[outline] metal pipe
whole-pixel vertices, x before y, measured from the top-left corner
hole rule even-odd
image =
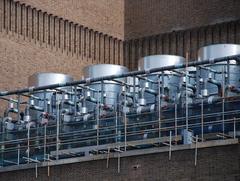
[[[78,115],[77,114],[77,88],[78,87],[74,86],[74,116]]]
[[[30,122],[28,122],[27,133],[27,156],[28,160],[27,163],[29,163],[30,153],[30,129],[31,125],[30,127]]]
[[[31,105],[29,108],[33,110],[40,111],[40,112],[44,112],[44,108],[43,108],[39,106]]]
[[[202,66],[199,66],[199,68],[207,70],[213,73],[219,74],[223,73],[221,71],[217,71],[211,68]]]
[[[172,152],[172,131],[170,131],[170,135],[169,140],[170,138],[169,145],[169,160],[171,160]]]
[[[195,140],[196,138],[195,143],[195,160],[194,164],[196,167],[197,163],[197,159],[198,149],[197,151],[198,147],[198,135],[196,135]]]
[[[202,97],[201,106],[201,140],[203,143],[204,135],[204,117],[203,113],[204,109],[203,102],[204,102]]]
[[[233,136],[235,140],[236,138],[236,118],[234,116],[234,136]]]
[[[20,122],[20,110],[19,112],[20,108],[21,97],[18,93],[17,98],[18,102],[17,103],[17,111],[18,109],[17,116],[17,120],[19,124]]]
[[[183,83],[182,86],[186,88],[185,89],[189,88],[190,89],[195,93],[197,89],[196,88],[195,86],[188,83],[186,86],[186,83]]]
[[[34,87],[30,87],[22,89],[9,91],[4,91],[0,92],[0,96],[5,96],[9,95],[26,93],[38,91],[48,89],[55,89],[59,87],[72,86],[80,84],[83,84],[97,82],[105,80],[109,80],[113,79],[139,75],[147,74],[169,70],[185,68],[186,64],[180,64],[178,65],[174,65],[162,67],[155,68],[146,70],[134,71],[115,75],[105,76],[94,78],[89,78],[82,80],[75,81],[63,83],[53,84],[44,86]],[[231,56],[221,57],[223,58],[210,59],[202,61],[193,61],[187,64],[188,68],[189,67],[192,66],[196,66],[208,64],[212,64],[216,63],[240,58],[240,54],[238,55]]]
[[[46,157],[46,152],[47,138],[47,124],[45,124],[44,127],[44,160],[46,159],[45,155]]]
[[[188,65],[188,58],[189,54],[187,52],[186,57],[185,71],[186,73],[185,77],[186,79],[186,84],[185,82],[186,86],[185,84],[186,97],[186,101],[185,105],[186,111],[185,109],[186,115],[185,114],[186,118],[186,129],[188,132],[188,69],[187,71]]]
[[[95,111],[97,111],[96,115],[97,127],[97,136],[96,134],[97,138],[96,142],[97,140],[97,148],[99,144],[99,134],[100,134],[99,130],[99,126],[100,120],[99,122],[100,110],[100,93],[98,90],[97,95],[97,110]]]
[[[157,82],[152,80],[145,77],[143,77],[136,75],[137,78],[144,80],[148,82],[150,82],[156,84],[157,84]]]
[[[124,115],[123,114],[124,118],[124,150],[127,151],[127,118],[125,110],[123,113]],[[124,93],[124,107],[126,107],[126,90]]]
[[[223,120],[222,128],[223,136],[225,133],[225,119],[224,121],[225,117],[224,115],[225,109],[225,69],[223,66],[222,71],[222,122]],[[224,140],[224,137],[223,138]]]
[[[222,84],[218,81],[214,79],[210,78],[206,81],[217,86],[218,88],[218,95],[221,96],[222,92]]]
[[[178,123],[177,122],[177,104],[175,101],[175,107],[174,105],[175,109],[175,115],[174,119],[175,125],[174,123],[175,131],[175,144],[177,144],[177,127]]]
[[[159,140],[160,142],[161,134],[161,83],[160,76],[158,76],[158,118],[159,116],[158,121],[158,132]]]
[[[60,103],[61,102],[57,101],[57,121],[56,130],[57,128],[56,133],[56,154],[57,152],[56,156],[56,160],[60,159],[59,158],[59,140],[60,142],[59,138],[59,134],[60,130],[59,125],[60,127]]]

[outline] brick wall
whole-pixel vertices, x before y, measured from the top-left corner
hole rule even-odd
[[[69,1],[53,0],[21,0],[19,1],[31,6],[64,18],[74,22],[78,23],[95,30],[111,36],[126,40],[174,31],[209,25],[227,21],[235,20],[240,18],[240,14],[239,10],[240,6],[240,1],[236,0],[180,0],[109,0],[73,0]]]
[[[196,168],[194,165],[194,150],[185,150],[172,152],[172,158],[170,162],[168,159],[168,153],[162,153],[146,155],[121,158],[121,169],[120,173],[117,173],[117,159],[110,159],[109,168],[106,168],[106,160],[93,161],[55,166],[51,167],[50,172],[50,177],[47,176],[47,168],[39,168],[38,173],[38,178],[35,180],[35,170],[33,169],[2,173],[0,175],[0,180],[5,180],[6,178],[11,181],[36,180],[56,180],[61,181],[69,180],[73,181],[78,180],[107,180],[111,181],[114,180],[121,180],[152,181],[156,180],[167,181],[216,181],[240,181],[240,144],[234,145],[217,147],[213,147],[201,149],[198,150],[198,159]]]
[[[4,31],[8,34],[17,34],[22,37],[27,41],[36,42],[45,46],[51,51],[53,49],[58,51],[63,52],[70,56],[75,56],[81,59],[85,59],[94,63],[109,63],[122,64],[122,40],[113,37],[98,31],[89,28],[77,23],[49,13],[45,11],[38,9],[32,7],[23,3],[15,2],[12,0],[0,0],[0,18],[0,31]]]
[[[188,52],[190,60],[197,60],[197,52],[200,47],[212,44],[221,43],[240,43],[240,21],[238,20],[236,21],[228,22],[196,28],[171,32],[169,33],[160,34],[152,36],[147,36],[143,38],[134,39],[130,40],[124,42],[124,64],[133,70],[137,68],[138,59],[144,56],[156,54],[166,54],[179,55],[185,57]]]
[[[89,28],[118,38],[123,39],[124,35],[124,0],[73,0],[69,1],[57,0],[20,0],[21,3],[25,3],[32,6],[57,16],[62,17],[69,20],[82,25]]]
[[[238,0],[125,0],[125,21],[125,39],[129,40],[130,39],[154,35],[169,32],[188,29],[196,27],[204,26],[229,21],[235,20],[240,18],[240,1]]]
[[[41,9],[37,9],[22,2],[16,2],[12,0],[0,0],[0,31],[3,35],[9,38],[14,37],[11,41],[17,41],[20,47],[19,41],[26,44],[21,48],[24,50],[24,46],[37,47],[42,52],[46,51],[48,53],[58,54],[58,58],[73,60],[80,64],[84,64],[84,60],[90,64],[95,63],[109,63],[125,65],[133,70],[137,68],[137,62],[140,57],[155,54],[171,54],[185,56],[188,51],[191,59],[196,59],[198,49],[203,46],[214,43],[240,43],[240,27],[239,20],[227,22],[195,28],[169,32],[171,33],[162,33],[158,30],[158,34],[124,41],[122,40],[84,26],[80,24],[49,13]],[[40,1],[44,4],[39,3],[39,7],[53,8],[53,6],[48,7],[46,3],[55,2],[57,1]],[[4,77],[4,82],[9,82],[11,76],[6,74],[0,73]],[[239,1],[235,1],[229,4],[230,8],[237,7]],[[68,69],[63,67],[62,69],[70,72],[76,67],[69,67]],[[24,86],[23,82],[22,84],[11,85],[7,88],[13,87]],[[55,60],[49,58],[50,65],[55,65]],[[165,4],[166,8],[171,7],[172,0],[167,4]],[[151,14],[156,18],[162,18],[157,14]],[[7,85],[2,83],[1,89],[5,89]],[[238,16],[238,12],[233,9],[232,13]],[[30,1],[37,6],[39,1]],[[221,11],[216,7],[212,7],[216,12]],[[32,60],[35,59],[30,52],[29,56]],[[43,71],[40,65],[36,71]],[[133,6],[125,4],[125,8]],[[132,4],[135,1],[125,1]],[[7,61],[8,58],[5,51],[5,58]],[[4,46],[2,46],[2,53],[4,53]],[[139,6],[145,1],[141,0]],[[8,44],[7,39],[4,39],[5,43]],[[135,30],[140,30],[137,25]],[[160,5],[156,1],[156,7]],[[14,65],[8,64],[9,68]],[[152,0],[148,3],[155,3]],[[11,54],[11,49],[7,52]],[[23,51],[19,51],[20,56]],[[27,63],[25,67],[28,71]],[[172,21],[166,21],[172,24]],[[225,20],[228,16],[227,12]],[[213,3],[213,0],[208,3]],[[58,7],[56,5],[56,12]],[[141,8],[137,6],[136,9]],[[145,22],[146,26],[149,24]],[[220,2],[219,6],[222,6]]]

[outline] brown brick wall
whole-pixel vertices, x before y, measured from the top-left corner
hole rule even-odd
[[[222,23],[209,26],[202,26],[198,28],[176,31],[169,33],[161,33],[151,36],[123,41],[119,39],[89,28],[77,23],[46,12],[42,10],[34,8],[23,3],[16,2],[12,0],[0,0],[0,31],[9,37],[13,36],[19,38],[30,46],[37,46],[42,52],[53,53],[58,52],[58,56],[68,59],[73,59],[82,63],[82,59],[89,63],[106,63],[123,64],[127,66],[131,69],[136,69],[138,59],[143,56],[155,54],[172,54],[184,56],[189,53],[191,59],[196,59],[197,50],[202,46],[214,43],[240,43],[240,29],[239,20],[235,21]],[[237,7],[237,0],[229,4],[230,8]],[[153,14],[155,18],[161,18],[161,15]],[[43,4],[39,3],[39,6],[48,6],[41,1]],[[142,5],[144,1],[140,0],[138,6]],[[169,4],[165,4],[166,8],[171,6],[170,0]],[[9,82],[10,78],[7,78],[3,81]],[[218,7],[211,7],[217,11]],[[150,0],[149,3],[154,3],[153,0]],[[131,4],[127,5],[125,7],[131,7]],[[232,14],[238,14],[235,10]],[[156,1],[156,6],[160,5]],[[136,26],[135,30],[140,30]],[[41,71],[40,66],[37,71]],[[135,1],[126,1],[132,3]],[[71,66],[68,70],[71,72]],[[31,1],[35,3],[39,1]],[[210,5],[213,1],[209,1]],[[226,12],[226,20],[228,15]],[[145,21],[146,26],[149,25]],[[51,62],[55,62],[54,58]],[[170,20],[168,22],[173,24]],[[54,2],[56,1],[47,1]],[[134,8],[138,9],[139,7]]]
[[[121,53],[122,44],[122,40],[113,37],[98,31],[89,28],[77,23],[46,12],[42,10],[34,8],[23,3],[15,2],[11,0],[0,0],[0,11],[1,15],[0,24],[0,30],[4,31],[8,34],[17,34],[24,37],[24,40],[30,41],[37,42],[50,50],[56,50],[60,52],[64,52],[70,56],[75,56],[93,63],[99,62],[104,63],[108,63],[123,64]]]
[[[42,10],[55,15],[82,25],[89,28],[118,38],[123,39],[124,35],[124,0],[73,0],[69,1],[63,0],[20,0],[20,2]]]
[[[20,2],[42,10],[43,12],[47,12],[82,25],[89,28],[117,38],[126,40],[148,36],[157,34],[186,29],[214,24],[222,22],[235,20],[240,18],[240,14],[239,10],[240,6],[240,1],[236,0],[180,0],[109,0],[74,0],[70,1],[52,0],[20,0]]]
[[[4,180],[7,179],[12,181],[39,180],[43,181],[50,180],[64,181],[69,180],[73,181],[82,180],[93,181],[97,180],[106,181],[120,180],[153,181],[157,180],[166,181],[240,181],[240,144],[236,145],[206,148],[198,150],[198,159],[196,168],[194,165],[194,150],[185,150],[172,152],[172,159],[168,161],[168,153],[162,153],[146,155],[121,158],[121,168],[120,173],[117,173],[117,159],[110,159],[109,168],[106,168],[106,160],[93,161],[55,166],[50,168],[50,177],[47,176],[47,168],[39,168],[38,173],[38,178],[35,180],[35,170],[33,169],[2,173],[0,175],[0,180]]]
[[[130,40],[124,42],[124,62],[126,66],[133,70],[137,68],[138,61],[141,57],[149,55],[158,54],[167,54],[178,55],[186,57],[186,53],[189,53],[190,60],[197,60],[197,52],[200,47],[205,46],[210,44],[223,43],[236,43],[240,44],[240,22],[238,19],[237,21],[227,22],[209,26],[203,26],[199,28],[190,29],[178,31],[174,31],[170,33],[160,34],[152,36]]]
[[[125,28],[124,33],[127,40],[135,38],[143,37],[148,36],[169,32],[188,29],[198,27],[229,21],[235,20],[240,18],[240,1],[238,0],[125,0],[125,21]]]

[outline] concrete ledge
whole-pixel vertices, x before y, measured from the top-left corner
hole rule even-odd
[[[81,157],[71,158],[48,162],[44,162],[37,164],[38,167],[43,167],[59,165],[75,163],[80,162],[84,162],[98,160],[107,159],[108,154],[101,154],[97,155]],[[126,157],[142,155],[158,153],[167,152],[169,152],[169,147],[165,146],[167,147],[162,147],[150,148],[146,149],[134,150],[123,152],[120,155],[120,157]],[[239,140],[237,139],[228,139],[224,140],[218,140],[202,142],[198,142],[197,147],[198,149],[211,147],[222,146],[237,144],[239,144]],[[0,172],[6,172],[18,170],[31,169],[36,167],[35,163],[29,163],[31,164],[13,165],[15,166],[4,167],[0,168]],[[193,144],[188,144],[190,145],[172,145],[172,147],[171,151],[179,151],[184,150],[195,149],[197,145]],[[117,158],[119,155],[118,153],[110,153],[110,157],[108,158]]]

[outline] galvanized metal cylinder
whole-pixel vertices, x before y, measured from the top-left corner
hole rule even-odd
[[[231,86],[239,89],[240,85],[239,79],[240,75],[240,68],[239,64],[240,62],[236,60],[229,60],[231,61],[222,62],[205,66],[205,67],[209,69],[205,69],[200,67],[197,71],[199,76],[198,78],[202,78],[205,83],[205,88],[202,86],[201,90],[206,88],[208,91],[208,95],[212,95],[219,94],[217,93],[221,90],[218,89],[221,88],[216,85],[217,82],[221,84],[221,86],[226,86],[224,87]],[[231,56],[235,55],[240,54],[240,45],[234,44],[213,44],[215,45],[211,45],[200,48],[198,52],[198,60],[201,61],[211,59],[219,58],[227,56]],[[228,96],[234,96],[234,93],[227,89],[226,90],[225,95]],[[200,83],[197,87],[201,87]],[[200,82],[199,80],[198,83]]]
[[[185,63],[185,58],[181,57],[182,56],[168,55],[150,55],[152,56],[147,56],[140,59],[139,58],[138,65],[138,70],[146,70],[154,68],[164,67],[166,66],[177,65]],[[168,97],[168,99],[173,101],[176,97],[178,92],[179,92],[180,82],[181,77],[174,72],[172,71],[165,71],[161,74],[159,73],[162,86],[163,90],[161,90],[161,94]],[[152,89],[158,92],[158,83],[157,85],[158,80],[158,76],[156,75],[147,75],[146,78],[154,82],[152,83],[150,82],[151,85],[148,84],[148,88]],[[149,94],[146,94],[147,104],[153,103],[155,100],[154,101],[154,96]],[[147,80],[140,80],[140,87],[145,87],[146,83]],[[167,102],[163,101],[163,103],[167,104]]]
[[[112,81],[102,81],[104,82],[100,82],[92,83],[88,86],[96,91],[99,91],[99,94],[96,92],[93,95],[95,99],[99,99],[99,101],[106,106],[110,107],[114,107],[116,105],[119,94],[120,93],[122,89],[122,85],[120,83]],[[95,64],[97,65],[92,65],[88,66],[83,69],[84,74],[84,78],[94,78],[104,76],[116,75],[126,73],[128,72],[128,68],[125,67],[120,65],[108,64]],[[89,109],[89,110],[93,110],[96,105],[93,103],[88,102],[87,105]],[[125,78],[120,78],[119,81],[125,82]]]
[[[28,82],[29,87],[47,86],[48,85],[55,84],[59,84],[73,81],[73,77],[72,77],[69,75],[58,73],[36,73],[29,77]],[[50,101],[51,101],[51,106],[54,106],[56,103],[56,101],[61,99],[64,97],[61,95],[54,95],[52,94],[54,93],[50,92],[43,93],[37,93],[33,95],[35,96],[43,100],[44,100],[44,98],[48,100],[46,103]],[[38,111],[32,110],[31,109],[30,113],[33,120],[35,120],[39,119],[40,114]],[[30,106],[38,106],[43,108],[47,105],[44,105],[44,101],[36,100],[35,101],[30,101],[31,103],[35,102],[33,103],[35,104]],[[64,87],[60,89],[66,90],[70,90],[72,89],[68,87]],[[54,114],[57,112],[53,108],[51,113]]]

